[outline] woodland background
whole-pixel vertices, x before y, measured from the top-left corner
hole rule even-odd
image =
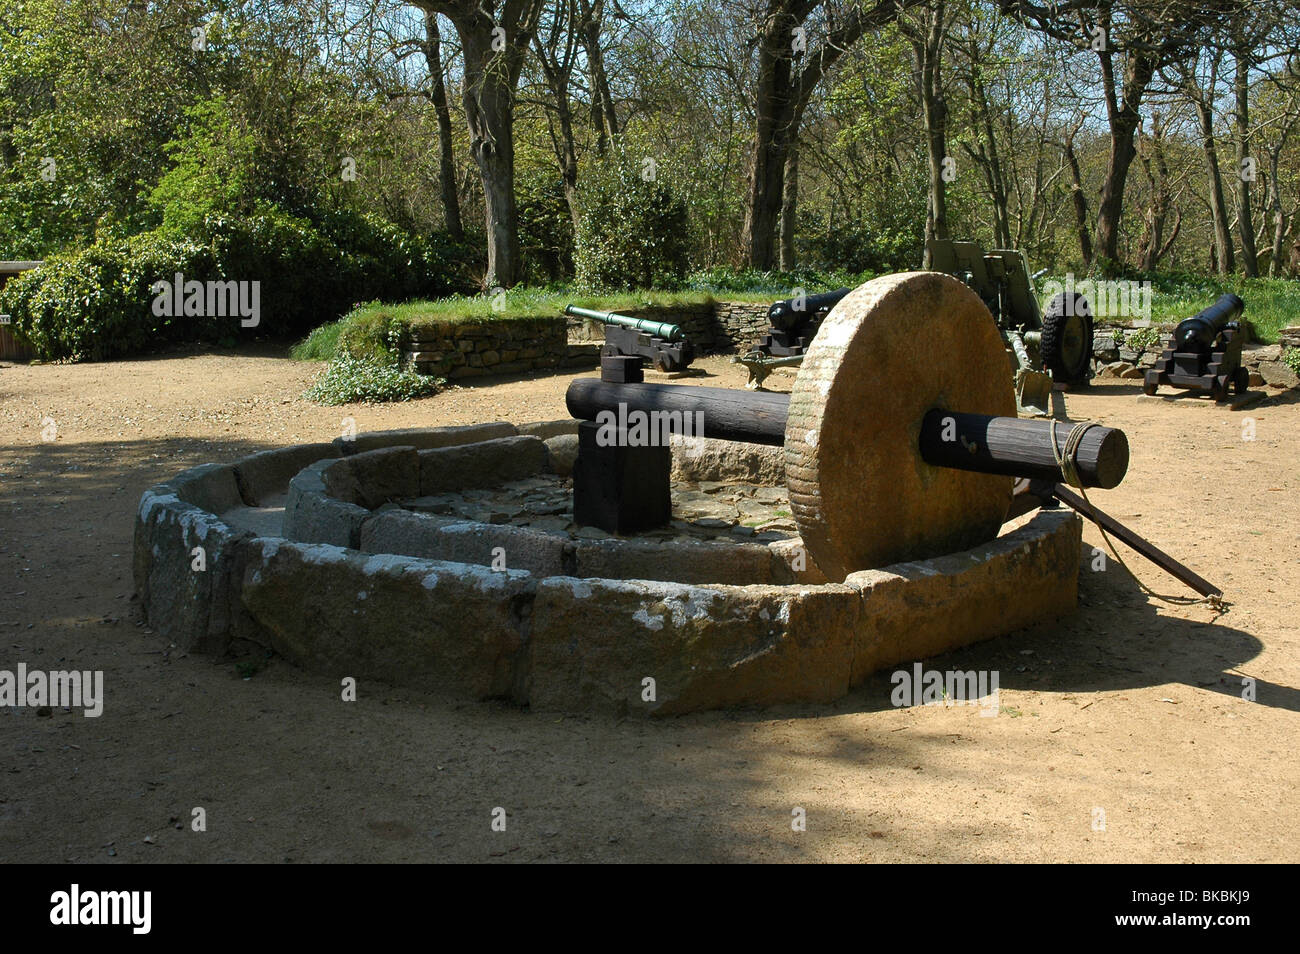
[[[108,3],[103,0],[0,0],[0,259],[47,259],[47,267],[9,286],[0,302],[29,337],[80,340],[111,334],[128,351],[203,329],[147,326],[134,318],[148,283],[173,274],[263,279],[277,333],[298,334],[367,300],[401,301],[525,285],[577,289],[769,287],[920,266],[927,235],[1023,249],[1035,269],[1126,277],[1206,274],[1292,278],[1300,267],[1300,24],[1294,0],[680,0],[481,0]]]

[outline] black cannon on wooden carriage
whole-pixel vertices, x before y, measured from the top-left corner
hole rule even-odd
[[[1225,293],[1212,305],[1197,314],[1180,322],[1161,357],[1145,375],[1144,394],[1155,395],[1160,384],[1208,392],[1217,402],[1227,400],[1230,386],[1236,394],[1244,394],[1249,385],[1249,372],[1242,364],[1243,330],[1237,320],[1245,308],[1243,300],[1234,294]]]
[[[770,305],[767,316],[770,326],[755,349],[774,357],[786,357],[803,355],[810,344],[821,321],[837,303],[849,294],[851,288],[841,288],[832,291],[813,295],[802,295],[774,302]]]

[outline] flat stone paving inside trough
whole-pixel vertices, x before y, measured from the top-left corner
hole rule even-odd
[[[693,481],[672,484],[672,522],[665,527],[634,535],[639,539],[692,541],[730,538],[758,543],[770,543],[798,536],[785,489],[738,482]],[[549,475],[539,475],[489,488],[475,488],[403,500],[400,504],[411,511],[461,517],[479,523],[508,524],[577,539],[602,539],[613,535],[596,527],[581,527],[573,522],[572,479]]]

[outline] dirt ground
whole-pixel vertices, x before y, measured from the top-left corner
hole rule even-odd
[[[1094,573],[1089,549],[1100,536],[1086,527],[1078,613],[927,662],[927,668],[998,669],[1002,710],[992,719],[973,708],[891,707],[889,674],[879,674],[838,704],[704,714],[649,722],[537,715],[499,704],[458,704],[361,680],[357,703],[341,702],[338,683],[274,660],[249,680],[230,661],[180,654],[136,620],[130,559],[133,518],[141,491],[192,465],[295,442],[330,440],[352,416],[358,430],[563,417],[566,374],[456,389],[406,405],[323,408],[300,398],[316,370],[266,349],[71,366],[0,366],[0,668],[105,670],[104,715],[10,707],[0,710],[0,861],[743,861],[1300,861],[1300,745],[1300,403],[1290,395],[1235,413],[1194,398],[1145,399],[1131,382],[1109,382],[1067,397],[1070,415],[1126,428],[1134,452],[1127,482],[1093,500],[1224,588],[1232,607],[1221,617],[1204,605],[1169,607],[1147,598],[1115,564]],[[700,383],[739,385],[743,377],[722,359],[705,359]],[[1173,580],[1126,552],[1139,577],[1163,593],[1186,593]],[[492,810],[507,809],[507,831],[491,831]],[[206,810],[207,831],[190,830],[195,807]],[[794,808],[806,810],[807,831],[792,831]],[[1242,699],[1244,678],[1254,679],[1255,701]]]

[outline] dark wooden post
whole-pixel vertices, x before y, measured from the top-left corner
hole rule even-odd
[[[583,421],[579,427],[579,453],[574,465],[574,521],[580,525],[597,527],[611,533],[630,534],[663,526],[671,520],[671,451],[667,445],[630,445],[626,431],[601,426],[590,421]]]

